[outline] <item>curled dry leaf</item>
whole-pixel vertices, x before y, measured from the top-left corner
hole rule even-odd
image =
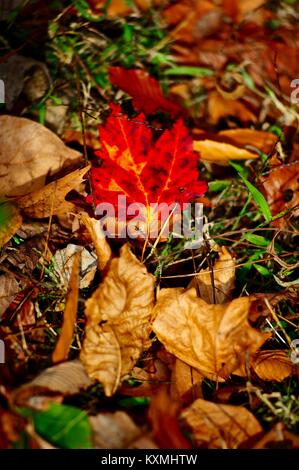
[[[287,449],[294,448],[299,449],[299,439],[298,435],[291,433],[285,429],[285,425],[280,422],[273,426],[273,428],[267,433],[254,445],[253,449],[268,449],[279,448],[284,449],[289,448]]]
[[[230,129],[218,132],[218,136],[228,138],[234,143],[243,146],[247,145],[258,149],[266,154],[270,152],[273,148],[278,139],[276,135],[269,132],[262,131],[254,129],[246,128],[239,128],[235,129]]]
[[[112,260],[108,273],[103,282],[86,303],[86,312],[87,322],[83,347],[80,357],[90,377],[99,381],[103,384],[106,396],[112,396],[120,383],[132,369],[143,350],[150,346],[149,336],[151,331],[150,322],[154,299],[154,289],[155,279],[138,260],[126,245],[121,248],[120,257]]]
[[[210,304],[222,304],[231,300],[231,295],[234,288],[235,280],[235,262],[228,250],[224,247],[220,247],[219,252],[219,258],[211,269],[210,268],[203,270],[193,278],[190,284],[190,287],[195,287],[200,297],[206,302]]]
[[[90,217],[85,214],[81,213],[78,217],[82,222],[85,226],[89,233],[94,246],[96,251],[97,257],[98,267],[101,272],[105,271],[111,259],[112,255],[111,249],[105,237],[104,233],[102,229],[102,225],[100,221]]]
[[[202,446],[214,449],[218,448],[227,449],[235,449],[248,440],[262,431],[262,428],[254,416],[245,408],[240,406],[224,405],[211,402],[201,399],[197,399],[186,409],[181,414],[181,418],[191,429],[196,446]]]
[[[63,396],[72,395],[80,392],[80,390],[86,389],[94,383],[87,374],[82,364],[79,360],[73,360],[53,366],[44,370],[36,377],[32,380],[14,391],[13,397],[14,403],[18,406],[26,406],[38,396],[56,393]]]
[[[81,252],[77,251],[74,257],[66,301],[61,332],[52,355],[52,359],[53,363],[57,363],[66,360],[72,343],[75,326],[76,322],[79,296],[79,276],[80,266]]]
[[[215,91],[210,93],[208,99],[208,108],[209,122],[216,125],[221,118],[226,117],[233,116],[237,118],[242,122],[256,122],[257,120],[255,114],[250,111],[241,100],[231,100],[223,98],[219,93]]]
[[[74,162],[78,162],[82,158],[80,153],[67,147],[58,136],[42,125],[27,119],[13,116],[4,115],[0,117],[0,163],[1,185],[0,194],[14,196],[19,196],[40,189],[45,185],[46,177],[55,173]]]
[[[65,200],[66,195],[72,190],[78,189],[82,183],[85,175],[89,169],[89,165],[81,169],[76,170],[62,178],[47,185],[41,189],[34,191],[30,194],[22,197],[18,200],[19,207],[26,216],[34,218],[44,218],[49,217],[52,215],[63,215],[68,212],[76,211],[74,204]]]
[[[250,366],[258,377],[263,380],[270,381],[281,381],[288,377],[292,374],[294,370],[294,366],[291,361],[286,351],[282,350],[263,350],[259,351],[255,354],[250,362]]]
[[[248,316],[250,301],[247,297],[235,299],[231,302],[223,305],[210,305],[196,296],[196,292],[193,288],[185,292],[180,289],[165,289],[161,291],[153,313],[154,317],[153,329],[159,339],[168,351],[183,361],[197,369],[204,376],[216,381],[222,381],[226,378],[245,361],[246,353],[253,354],[262,345],[269,335],[261,333],[249,325]]]
[[[13,274],[9,273],[5,273],[0,276],[0,320],[1,317],[14,299],[17,294],[21,289],[20,285],[15,278]]]

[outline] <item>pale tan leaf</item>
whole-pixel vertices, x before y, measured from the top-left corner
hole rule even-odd
[[[87,374],[82,364],[79,360],[73,360],[53,366],[44,370],[30,382],[27,383],[14,391],[14,401],[17,406],[27,406],[30,399],[34,399],[34,397],[46,394],[50,392],[55,392],[63,396],[79,393],[80,390],[86,389],[94,383]]]
[[[237,117],[241,122],[256,122],[257,118],[251,110],[245,106],[245,104],[240,100],[234,100],[226,99],[220,95],[217,91],[212,91],[208,97],[208,110],[209,121],[213,124],[217,124],[220,119],[224,117],[231,116]]]
[[[190,287],[196,287],[200,297],[209,304],[215,304],[213,303],[222,304],[231,300],[231,295],[234,288],[235,280],[235,261],[229,252],[226,247],[219,247],[219,258],[215,263],[213,267],[203,270],[194,277],[190,284]]]
[[[10,203],[6,202],[0,202],[0,248],[2,248],[15,234],[22,225],[22,218],[17,207]]]
[[[248,314],[251,300],[247,297],[235,299],[229,303],[221,305],[210,305],[196,296],[196,292],[193,288],[182,293],[180,289],[165,289],[161,291],[153,313],[155,317],[153,329],[159,339],[168,351],[183,361],[197,369],[204,376],[216,381],[221,381],[225,379],[245,361],[246,355],[255,353],[269,336],[261,333],[248,324]]]
[[[282,350],[263,350],[257,352],[254,356],[250,362],[250,365],[253,370],[260,379],[268,381],[281,381],[291,375],[294,369],[294,366],[291,361],[286,351]]]
[[[81,289],[89,287],[95,275],[97,267],[96,257],[85,248],[84,247],[72,244],[68,244],[65,248],[56,251],[56,252],[52,259],[54,266],[55,273],[59,278],[60,282],[63,287],[67,287],[69,283],[74,261],[75,254],[80,251],[81,255],[79,288]]]
[[[79,274],[80,268],[81,252],[77,251],[74,256],[73,265],[68,290],[64,312],[62,328],[58,341],[52,354],[52,359],[53,363],[57,363],[66,360],[71,346],[76,322],[79,294]]]
[[[93,439],[95,448],[106,449],[126,449],[142,436],[143,432],[133,421],[128,414],[122,411],[117,411],[114,413],[101,413],[95,416],[89,418],[93,432]]]
[[[181,418],[191,429],[193,437],[197,446],[201,446],[215,449],[219,448],[226,449],[235,449],[248,440],[262,431],[262,428],[254,416],[245,408],[240,406],[224,405],[211,402],[201,399],[197,399],[194,403],[181,413]]]
[[[80,357],[89,375],[103,384],[106,395],[111,396],[116,390],[120,383],[132,369],[143,350],[149,347],[150,343],[149,336],[151,331],[150,322],[154,299],[154,291],[155,277],[148,273],[144,265],[134,256],[129,247],[126,245],[121,248],[120,257],[112,260],[108,273],[103,282],[86,303],[86,312],[87,321],[84,344]]]
[[[28,119],[14,116],[4,115],[0,117],[0,165],[1,183],[0,194],[18,196],[40,189],[45,185],[46,177],[55,173],[67,166],[83,159],[80,153],[67,147],[58,136],[42,125]]]
[[[254,159],[258,158],[258,154],[249,151],[244,148],[240,148],[228,143],[221,142],[205,139],[206,140],[193,141],[193,150],[200,152],[201,160],[212,163],[226,163],[232,160],[239,160]]]
[[[97,256],[98,263],[98,267],[101,272],[106,269],[112,256],[111,248],[106,239],[101,225],[101,221],[89,217],[81,212],[78,217],[82,222],[85,226],[89,233],[95,248]]]
[[[72,190],[78,189],[82,182],[85,175],[90,167],[91,166],[86,166],[85,168],[76,170],[60,179],[49,184],[42,188],[35,191],[28,195],[22,197],[18,200],[18,204],[24,214],[33,218],[44,218],[49,217],[52,215],[58,215],[66,213],[70,211],[74,211],[75,207],[72,203],[65,200],[66,195]]]

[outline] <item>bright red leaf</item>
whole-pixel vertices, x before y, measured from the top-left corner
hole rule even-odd
[[[182,203],[190,201],[196,197],[204,194],[207,189],[207,183],[198,179],[198,172],[197,168],[198,154],[193,151],[193,143],[192,138],[182,120],[178,120],[170,130],[165,130],[158,140],[154,141],[151,130],[147,126],[144,114],[139,114],[133,121],[120,113],[120,107],[112,105],[112,113],[108,118],[105,125],[99,127],[100,132],[101,150],[96,153],[103,161],[101,166],[92,168],[92,178],[95,203],[108,202],[117,205],[118,195],[125,195],[128,203],[136,202],[141,203],[146,207],[155,203]]]
[[[175,115],[183,111],[179,105],[169,100],[164,96],[159,82],[154,78],[149,75],[149,73],[141,69],[126,69],[119,67],[109,67],[109,76],[111,83],[115,85],[130,95],[133,99],[133,105],[138,111],[141,110],[148,114],[152,114],[158,111],[163,111]]]

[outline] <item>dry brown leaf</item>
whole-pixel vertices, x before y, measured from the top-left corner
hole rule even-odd
[[[219,252],[219,258],[215,263],[212,269],[210,268],[203,270],[194,277],[190,284],[190,287],[195,287],[200,297],[206,302],[210,304],[222,304],[231,300],[231,295],[234,288],[235,280],[235,262],[226,247],[220,247]]]
[[[176,399],[181,402],[183,400],[187,404],[193,402],[196,398],[203,398],[201,386],[203,378],[201,374],[195,369],[189,365],[179,359],[176,359],[173,371],[171,383],[171,395]]]
[[[4,115],[0,117],[0,163],[1,185],[0,194],[18,196],[40,189],[45,185],[46,177],[55,173],[72,163],[79,162],[82,158],[80,153],[67,147],[58,136],[42,125],[28,119],[12,116]]]
[[[220,119],[224,117],[233,116],[237,118],[242,122],[256,122],[257,120],[256,116],[244,105],[242,101],[236,100],[228,100],[222,97],[219,93],[215,91],[210,93],[208,97],[208,109],[209,121],[212,124],[217,124]]]
[[[278,137],[272,133],[248,128],[238,128],[236,129],[230,129],[221,131],[216,135],[226,137],[230,139],[235,143],[241,146],[249,145],[258,149],[266,154],[268,154],[273,148],[278,139]]]
[[[245,361],[246,354],[254,354],[269,336],[258,331],[250,326],[248,322],[248,314],[251,300],[247,297],[235,299],[231,302],[223,305],[210,305],[196,296],[196,292],[194,288],[182,293],[182,289],[162,289],[153,313],[155,317],[153,329],[159,339],[168,351],[183,361],[197,369],[204,376],[216,381],[222,381],[226,378]]]
[[[94,384],[93,382],[88,376],[82,364],[79,360],[73,360],[53,366],[44,370],[36,377],[32,381],[27,383],[13,392],[14,402],[17,406],[27,406],[30,402],[31,406],[36,398],[37,397],[48,394],[49,395],[54,392],[63,396],[76,394]]]
[[[211,402],[198,398],[195,402],[181,413],[182,420],[191,428],[193,437],[197,446],[201,446],[214,449],[218,448],[225,449],[236,449],[244,442],[261,432],[262,428],[254,416],[245,408],[240,406],[224,405]]]
[[[294,366],[291,361],[286,351],[282,350],[263,350],[259,351],[255,354],[250,362],[250,366],[258,377],[263,380],[270,381],[281,381],[291,375],[294,369]]]
[[[49,217],[52,215],[61,215],[75,210],[74,204],[65,200],[66,195],[72,190],[78,189],[82,183],[85,175],[90,167],[86,165],[86,167],[74,171],[60,179],[51,183],[40,189],[18,199],[18,204],[24,214],[29,217],[36,218],[44,218]]]
[[[0,320],[1,317],[14,299],[17,294],[21,289],[18,283],[13,274],[9,273],[6,273],[0,276]]]
[[[171,398],[166,386],[162,386],[156,395],[152,399],[150,403],[148,415],[151,423],[154,440],[155,440],[161,449],[190,449],[191,447],[189,442],[183,434],[178,421],[178,416],[180,407],[180,403]]]
[[[101,413],[95,416],[91,416],[89,420],[91,424],[93,432],[93,439],[95,448],[104,449],[126,449],[130,446],[143,434],[142,430],[135,424],[128,414],[122,411],[117,411],[114,413]]]
[[[213,163],[227,163],[231,160],[237,160],[254,159],[258,158],[258,154],[249,151],[243,148],[240,148],[230,144],[211,140],[205,139],[206,140],[193,141],[193,150],[200,152],[201,160]]]
[[[79,294],[79,276],[80,268],[81,252],[77,251],[74,256],[73,265],[68,290],[64,312],[63,321],[61,332],[52,355],[52,362],[56,363],[64,361],[67,359],[72,342],[76,322]]]
[[[282,423],[278,423],[267,433],[254,445],[253,449],[271,449],[275,448],[276,449],[280,448],[282,449],[299,448],[299,436],[291,433],[285,429],[285,425]]]
[[[22,218],[17,207],[10,203],[6,202],[2,202],[0,205],[0,248],[2,248],[15,234],[22,225]]]
[[[82,222],[85,226],[89,233],[95,248],[97,256],[98,266],[99,269],[102,273],[107,268],[112,256],[111,248],[106,239],[104,233],[102,229],[101,221],[90,217],[82,213],[78,217]]]
[[[149,336],[151,331],[150,322],[154,299],[154,292],[155,278],[147,272],[145,267],[130,250],[129,245],[124,245],[121,250],[120,257],[112,260],[108,273],[103,282],[86,303],[86,312],[87,322],[83,347],[80,357],[89,375],[103,384],[106,396],[112,396],[121,382],[132,369],[143,350],[150,346]]]

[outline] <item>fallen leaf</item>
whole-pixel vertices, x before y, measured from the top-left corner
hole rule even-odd
[[[78,189],[82,183],[85,175],[89,169],[89,165],[85,167],[74,171],[60,179],[49,184],[44,187],[18,199],[18,205],[24,214],[29,217],[36,218],[44,218],[49,217],[52,215],[63,215],[68,212],[76,211],[74,204],[65,200],[66,195],[72,190]]]
[[[65,146],[61,139],[44,126],[28,119],[13,116],[1,115],[0,120],[0,164],[1,184],[0,195],[19,196],[42,188],[45,184],[47,176],[55,174],[64,167],[79,161],[83,158],[80,153]]]
[[[109,67],[109,76],[111,83],[115,85],[130,95],[133,99],[134,108],[138,111],[142,110],[147,114],[153,114],[159,111],[167,112],[173,115],[184,112],[183,108],[174,102],[166,98],[163,93],[159,82],[146,71],[142,69],[126,69],[119,67]]]
[[[56,252],[52,259],[54,266],[54,272],[58,277],[62,286],[67,287],[70,282],[70,278],[75,258],[79,250],[80,253],[81,260],[80,265],[80,273],[79,288],[82,289],[89,287],[96,273],[97,265],[95,256],[86,249],[81,246],[76,245],[72,244],[68,244],[65,248],[56,251]]]
[[[279,382],[290,376],[294,370],[294,366],[291,361],[286,351],[282,350],[263,350],[258,352],[250,359],[250,366],[258,377],[262,380]]]
[[[0,319],[14,299],[17,294],[21,289],[14,275],[10,273],[0,275]]]
[[[106,239],[102,229],[102,225],[100,221],[90,217],[84,214],[79,214],[78,218],[85,226],[89,233],[95,248],[97,256],[98,267],[101,272],[105,271],[111,259],[112,255],[111,249]]]
[[[207,140],[194,141],[193,146],[193,150],[200,152],[201,159],[208,162],[215,163],[227,163],[231,160],[235,160],[256,159],[259,155],[256,153],[251,152],[243,148],[240,148],[230,144],[206,139]]]
[[[221,305],[210,305],[196,296],[196,292],[194,288],[185,292],[177,289],[162,289],[153,312],[154,321],[153,329],[160,341],[169,352],[196,369],[205,377],[217,381],[222,381],[226,378],[245,361],[245,356],[256,352],[269,336],[251,327],[248,322],[248,314],[250,306],[250,301],[248,297],[238,298],[229,303]]]
[[[202,446],[212,449],[236,449],[246,441],[261,432],[262,428],[254,416],[245,408],[240,406],[224,405],[211,402],[198,398],[195,402],[181,413],[181,418],[191,429],[194,440],[197,448]]]
[[[245,146],[246,145],[252,148],[256,148],[266,154],[268,154],[274,148],[275,144],[278,140],[278,137],[274,134],[267,132],[254,129],[246,128],[237,128],[235,129],[231,129],[220,131],[217,135],[220,137],[224,137],[229,138],[232,142],[241,146]]]
[[[93,196],[96,206],[102,202],[108,202],[120,211],[119,196],[126,197],[126,204],[137,203],[139,212],[143,209],[141,221],[145,226],[151,222],[155,223],[155,216],[159,213],[164,222],[162,211],[158,208],[160,203],[173,204],[181,204],[203,194],[207,189],[206,182],[199,180],[197,167],[198,157],[192,146],[192,138],[182,120],[177,121],[170,131],[166,130],[158,140],[154,142],[151,130],[145,125],[137,124],[146,120],[142,114],[136,117],[136,122],[127,120],[126,116],[115,118],[113,114],[119,114],[120,108],[112,105],[112,114],[107,120],[105,126],[100,126],[100,133],[102,148],[97,154],[103,161],[101,167],[92,167]],[[134,225],[136,221],[134,217]]]
[[[93,432],[93,440],[95,448],[102,449],[127,449],[143,434],[143,430],[138,427],[127,413],[121,411],[117,411],[114,413],[102,413],[89,417]]]
[[[219,247],[219,259],[217,259],[213,267],[200,271],[192,280],[189,287],[195,287],[198,293],[199,297],[209,304],[223,304],[231,300],[231,296],[235,283],[235,262],[226,247]]]
[[[22,218],[17,207],[12,204],[8,202],[2,202],[0,205],[0,248],[2,248],[15,234],[22,225]]]
[[[193,402],[195,399],[204,397],[203,396],[201,387],[203,378],[201,374],[195,369],[189,365],[177,358],[174,365],[172,377],[171,382],[171,395],[180,402],[184,402],[186,404]]]
[[[257,120],[255,114],[248,109],[242,101],[238,100],[230,100],[223,98],[218,92],[214,91],[209,94],[208,99],[208,110],[209,122],[212,124],[217,124],[220,119],[226,117],[233,116],[238,119],[242,122],[256,122]]]
[[[299,208],[297,207],[299,203],[299,183],[298,179],[299,169],[299,160],[285,165],[281,165],[270,170],[269,175],[260,179],[266,196],[267,201],[271,209],[273,216],[277,215],[279,213],[288,209],[293,209],[291,213],[293,217],[297,217],[299,214]],[[287,223],[287,217],[281,217],[271,222],[275,227],[283,228]]]
[[[58,394],[64,397],[70,395],[74,395],[85,389],[89,388],[94,383],[88,376],[82,364],[79,360],[73,360],[50,367],[44,370],[31,381],[14,390],[13,395],[13,400],[16,406],[33,406],[39,396],[50,396],[54,393]]]
[[[286,430],[284,424],[280,422],[274,425],[272,429],[268,432],[254,445],[253,449],[288,449],[292,448],[299,449],[299,439],[298,435],[293,434]]]
[[[79,292],[79,274],[80,268],[81,252],[78,250],[74,256],[72,270],[70,278],[63,317],[63,322],[60,335],[52,355],[52,362],[55,364],[63,361],[67,359],[73,338],[77,315]]]
[[[155,279],[138,260],[129,249],[128,245],[124,245],[121,250],[120,257],[112,260],[107,274],[103,282],[86,303],[86,312],[87,321],[83,346],[80,357],[90,377],[97,380],[103,384],[106,396],[112,396],[121,382],[132,369],[142,352],[149,347],[151,343],[149,336],[151,331],[150,322],[154,299],[154,289]]]
[[[178,421],[179,407],[179,403],[171,398],[166,386],[162,386],[156,395],[152,399],[149,407],[148,416],[152,426],[152,431],[155,442],[156,441],[160,448],[165,449],[190,449],[191,446],[189,442],[183,434]]]
[[[14,444],[20,439],[21,435],[24,430],[26,423],[25,419],[20,416],[20,415],[5,409],[1,405],[0,410],[0,448],[5,449],[14,448]]]

